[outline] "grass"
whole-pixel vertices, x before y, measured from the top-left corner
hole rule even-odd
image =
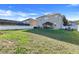
[[[5,47],[6,47],[6,49],[10,49],[11,46],[14,50],[17,50],[14,53],[20,53],[21,52],[21,50],[25,44],[25,46],[28,40],[28,36],[27,36],[27,33],[24,32],[22,32],[22,30],[13,30],[12,32],[10,29],[9,31],[0,31],[1,32],[4,34],[0,35],[0,40],[2,44],[1,45],[2,45],[2,47],[4,47],[3,49],[0,50],[4,50]],[[13,44],[12,43],[13,43]],[[11,44],[12,44],[12,45]],[[7,47],[8,46],[8,47]],[[20,51],[19,50],[20,50]],[[23,51],[23,50],[22,50]]]
[[[35,42],[31,42],[32,44],[35,44],[33,45],[34,48],[34,45],[35,45],[35,48],[34,49],[36,48],[36,50],[42,51],[37,53],[79,53],[79,32],[76,31],[66,31],[66,30],[36,29],[35,30],[33,29],[33,30],[28,30],[28,34],[30,32],[30,35],[29,35],[32,38],[31,40]],[[34,38],[31,35],[36,36]],[[42,48],[40,49],[40,48]],[[27,32],[27,31],[26,32]],[[33,40],[34,39],[34,40]],[[36,47],[37,47],[37,48]]]
[[[62,54],[66,53],[68,54],[72,53],[70,54],[79,53],[79,32],[75,31],[58,30],[44,29],[34,29],[32,30],[10,30],[6,31],[8,30],[4,31],[0,31],[0,53],[15,53],[19,54],[17,53],[29,54],[27,53],[34,54],[32,53],[37,54],[41,54],[39,53],[43,54],[45,53],[46,54],[52,54],[50,53],[57,54]]]
[[[61,30],[57,30],[45,29],[37,29],[39,30],[35,29],[37,30],[31,30],[27,31],[29,32],[41,35],[51,38],[62,41],[74,44],[79,45],[79,32],[75,31],[76,30],[72,31]]]

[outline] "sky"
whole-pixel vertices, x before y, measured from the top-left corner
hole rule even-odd
[[[72,21],[79,20],[79,4],[0,4],[0,19],[4,19],[13,20],[20,21],[30,18],[34,18],[34,19],[40,16],[53,13],[59,13],[66,16],[67,19]]]

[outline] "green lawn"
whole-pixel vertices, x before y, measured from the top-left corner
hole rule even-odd
[[[22,31],[23,30],[10,30],[6,31],[0,31],[1,35],[0,33],[0,50],[1,52],[0,53],[24,53],[24,51],[20,51],[23,49],[21,48],[25,48],[22,46],[25,46],[28,40],[28,38],[27,33]],[[10,52],[10,50],[11,50],[11,51]]]
[[[79,53],[79,32],[75,31],[58,30],[44,29],[35,29],[31,30],[10,30],[6,31],[8,30],[4,31],[0,31],[0,53],[28,53],[33,54],[31,53],[41,54],[39,53],[43,54],[45,53],[46,54],[51,54],[51,53],[55,54],[70,53]]]
[[[39,30],[35,29],[37,30],[29,30],[27,31],[33,33],[37,34],[48,37],[54,39],[61,41],[62,41],[74,44],[79,45],[79,32],[75,30],[73,31],[61,30],[57,30],[45,29],[37,29]]]

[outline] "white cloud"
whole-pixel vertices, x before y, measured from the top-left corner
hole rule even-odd
[[[7,10],[8,11],[2,10],[0,10],[0,16],[10,16],[11,15],[11,11]]]
[[[75,12],[64,13],[64,14],[68,20],[75,21],[75,20],[79,20],[79,15],[78,17],[79,13],[78,11],[73,11]]]
[[[42,14],[44,15],[51,14],[60,13],[58,12],[43,12]]]
[[[30,17],[30,18],[34,18],[39,14],[35,13],[31,13],[19,12],[21,11],[18,12],[10,10],[0,10],[0,18],[13,20],[23,20]]]
[[[30,13],[27,15],[39,15],[36,13]]]
[[[73,6],[74,7],[79,6],[79,4],[70,4],[66,6],[68,7],[72,7]]]

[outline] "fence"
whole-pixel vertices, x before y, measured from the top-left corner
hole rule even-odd
[[[79,32],[79,24],[77,27],[77,31]]]
[[[13,25],[9,26],[11,25],[5,26],[1,25],[3,26],[0,25],[0,30],[7,30],[18,29],[27,29],[25,30],[33,29],[33,27],[31,26],[11,26]]]

